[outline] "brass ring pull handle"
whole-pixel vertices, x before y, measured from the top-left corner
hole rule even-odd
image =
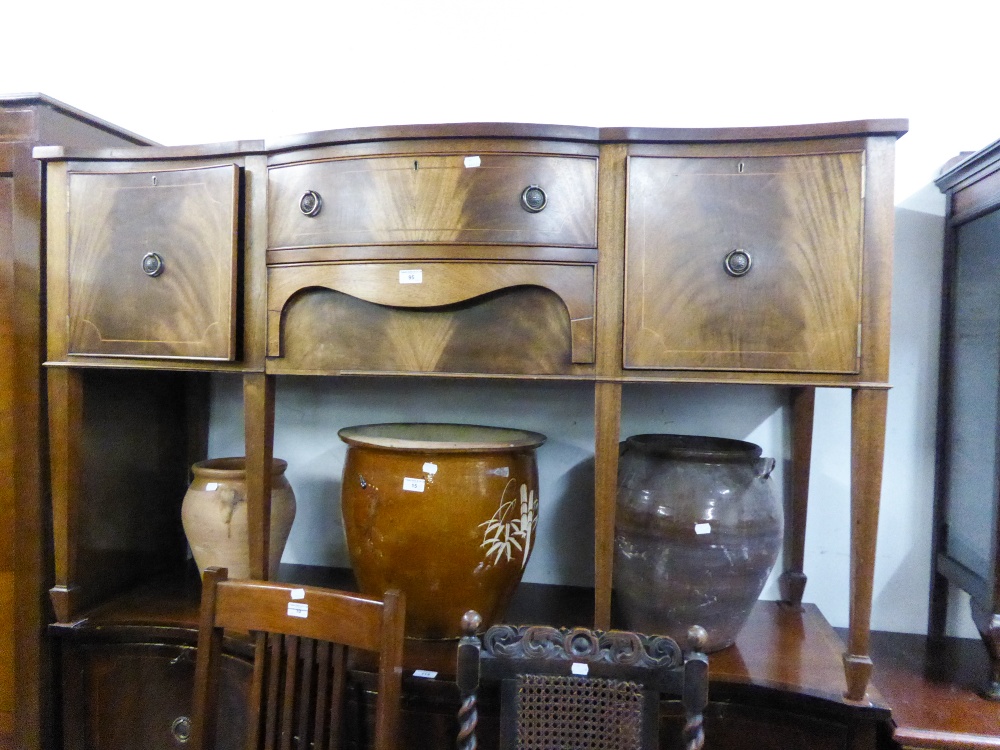
[[[164,260],[157,252],[149,252],[141,259],[141,266],[144,273],[151,277],[156,277],[162,274],[164,269]]]
[[[314,217],[319,214],[322,208],[322,200],[320,195],[316,191],[308,190],[301,197],[299,203],[299,208],[302,213],[307,216]]]
[[[748,252],[742,249],[735,249],[727,254],[724,261],[724,266],[725,270],[730,276],[739,277],[746,275],[750,270],[752,263],[752,259]]]
[[[543,189],[536,185],[530,185],[522,191],[521,198],[521,205],[523,209],[531,213],[536,213],[540,212],[546,207],[547,201],[547,197]]]
[[[174,738],[177,742],[182,744],[187,743],[190,737],[191,722],[188,716],[179,716],[171,723],[171,732]]]

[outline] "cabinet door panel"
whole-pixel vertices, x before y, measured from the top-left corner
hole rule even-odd
[[[463,155],[421,155],[334,160],[270,168],[269,175],[269,249],[331,245],[383,245],[415,243],[544,245],[570,247],[596,247],[597,158],[509,154],[483,154],[470,157]],[[522,206],[522,192],[532,184],[544,190],[545,207],[533,213]],[[322,203],[314,217],[303,214],[299,201],[308,190],[318,194]]]
[[[853,153],[744,158],[702,158],[630,157],[628,171],[624,364],[627,368],[768,370],[840,373],[857,373],[863,229],[863,154]],[[739,277],[726,270],[725,260],[732,251],[744,251],[750,269]]]
[[[69,354],[233,360],[235,356],[238,170],[234,164],[214,167],[151,172],[115,173],[70,173],[69,182]]]
[[[184,734],[188,731],[193,699],[195,648],[162,644],[66,644],[64,648],[63,730],[66,750],[174,750],[185,745]],[[222,661],[216,742],[220,750],[245,749],[252,665],[237,657],[226,655]]]

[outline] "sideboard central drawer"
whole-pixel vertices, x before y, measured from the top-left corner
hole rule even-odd
[[[491,244],[572,247],[596,247],[597,158],[591,157],[485,153],[481,154],[434,154],[340,159],[270,167],[268,182],[268,247],[273,250],[289,248],[429,243],[470,245]]]

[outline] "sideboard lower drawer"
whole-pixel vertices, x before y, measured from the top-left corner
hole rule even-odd
[[[270,167],[268,182],[268,247],[273,250],[287,248],[428,243],[445,244],[504,244],[572,247],[596,247],[597,157],[483,153],[479,154],[421,154],[340,159]]]
[[[429,261],[411,264],[384,262],[274,265],[268,268],[267,371],[286,374],[361,371],[404,372],[506,372],[540,374],[570,373],[594,363],[595,337],[595,265],[567,264]]]

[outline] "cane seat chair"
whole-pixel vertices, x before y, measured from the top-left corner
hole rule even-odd
[[[405,608],[404,596],[398,591],[389,591],[380,599],[329,589],[252,580],[229,580],[225,568],[209,568],[204,572],[195,676],[194,704],[189,745],[194,750],[214,750],[220,664],[224,630],[250,634],[254,641],[254,665],[251,692],[247,747],[256,750],[290,750],[297,748],[332,750],[343,746],[348,648],[378,653],[378,679],[374,733],[364,744],[377,750],[396,750],[398,745]]]
[[[685,750],[699,750],[705,745],[702,715],[708,697],[708,660],[703,650],[707,635],[702,627],[691,628],[687,653],[672,638],[621,631],[597,631],[536,626],[497,625],[489,628],[481,638],[477,634],[482,618],[472,610],[462,618],[463,636],[459,642],[456,675],[462,702],[459,712],[458,750],[474,750],[477,746],[476,730],[478,722],[477,693],[481,680],[500,680],[500,750],[592,750],[652,750],[659,747],[659,703],[663,694],[679,697],[685,709],[683,736]]]

